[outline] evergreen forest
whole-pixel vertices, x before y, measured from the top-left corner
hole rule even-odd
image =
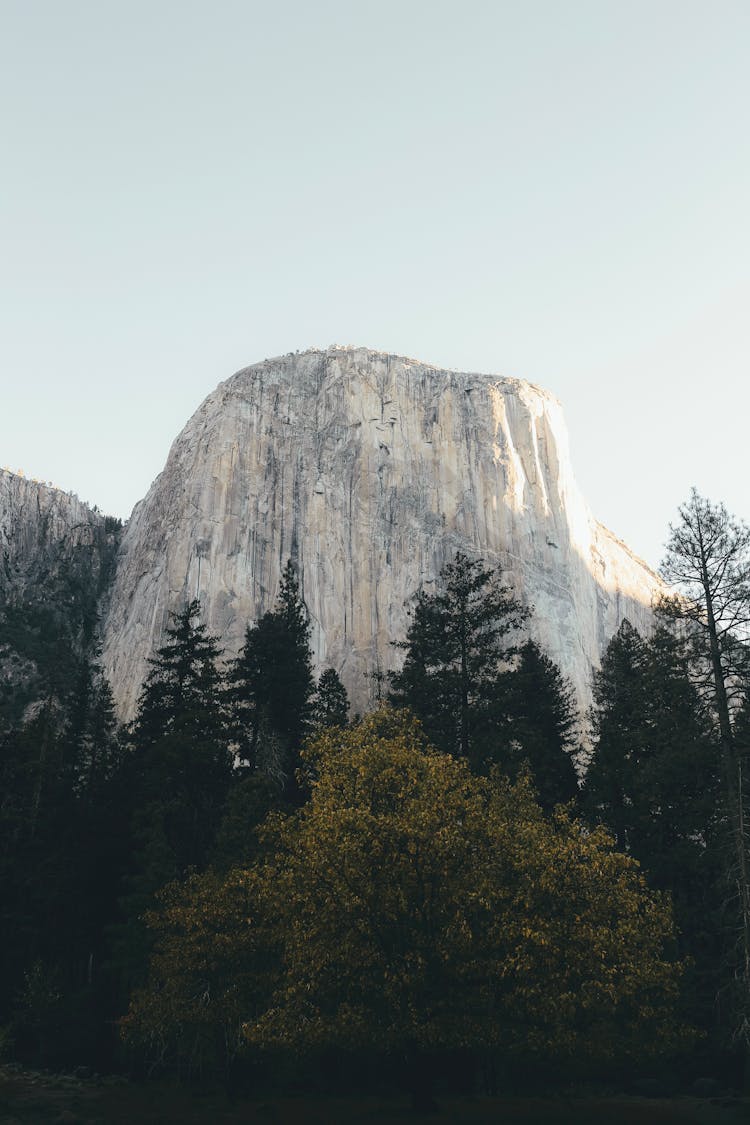
[[[123,728],[91,643],[93,602],[81,602],[87,644],[77,644],[51,608],[5,606],[1,623],[38,653],[36,681],[0,699],[0,1058],[24,1068],[176,1079],[191,1086],[252,1095],[276,1089],[334,1094],[401,1090],[416,1110],[431,1111],[446,1094],[536,1093],[569,1087],[712,1092],[750,1090],[750,529],[693,491],[671,528],[662,570],[672,592],[655,606],[654,631],[643,636],[625,619],[594,672],[592,710],[579,715],[572,688],[534,636],[533,612],[484,559],[455,554],[432,592],[415,591],[407,634],[391,640],[402,656],[400,670],[379,684],[377,709],[354,715],[336,669],[314,672],[308,619],[293,559],[285,567],[275,607],[248,626],[240,654],[228,660],[193,601],[174,614],[142,688],[134,721]]]

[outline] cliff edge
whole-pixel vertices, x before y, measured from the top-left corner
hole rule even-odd
[[[373,674],[391,669],[400,658],[390,642],[404,638],[408,624],[406,606],[420,587],[432,588],[443,565],[460,549],[503,568],[508,580],[535,610],[530,630],[570,677],[582,706],[590,701],[590,679],[602,650],[625,616],[641,631],[650,629],[652,597],[661,588],[658,577],[592,516],[574,480],[562,410],[555,397],[525,381],[440,369],[414,360],[358,348],[333,348],[271,358],[241,371],[223,383],[200,406],[172,446],[165,468],[134,511],[123,536],[103,634],[103,660],[122,716],[131,718],[150,655],[160,642],[171,611],[199,596],[208,628],[220,637],[227,657],[237,654],[247,625],[273,605],[285,559],[294,560],[312,622],[312,644],[317,664],[336,667],[357,710],[366,707],[374,693]]]

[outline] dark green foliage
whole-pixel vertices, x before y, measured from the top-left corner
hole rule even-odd
[[[128,992],[142,980],[152,943],[141,921],[145,910],[160,911],[165,883],[179,899],[179,882],[221,880],[234,869],[274,862],[268,813],[293,814],[304,784],[321,780],[312,766],[298,776],[300,749],[310,733],[341,740],[348,715],[347,695],[334,669],[325,669],[314,689],[308,620],[293,568],[287,563],[277,605],[250,629],[227,688],[218,666],[220,650],[201,622],[197,601],[172,618],[165,643],[154,657],[127,745],[117,734],[110,690],[90,655],[78,593],[76,631],[52,607],[7,604],[2,612],[17,654],[36,669],[32,694],[14,690],[13,709],[26,711],[26,723],[0,729],[0,1027],[9,1023],[21,1057],[48,1066],[111,1065],[106,1031],[127,1008]],[[621,846],[639,860],[650,885],[672,892],[679,928],[677,955],[689,954],[685,1018],[708,1028],[726,976],[726,815],[719,791],[715,727],[682,642],[664,629],[645,641],[626,622],[612,642],[596,680],[592,758],[583,793],[587,819],[609,826]],[[484,775],[494,763],[513,777],[529,767],[544,813],[577,795],[572,755],[576,748],[577,723],[571,692],[555,664],[531,641],[519,644],[515,633],[529,615],[491,567],[459,555],[442,573],[440,590],[418,596],[406,642],[404,668],[392,680],[392,699],[417,711],[431,740]],[[734,750],[746,790],[750,780],[750,705],[747,695],[733,715]],[[196,982],[213,989],[211,947],[197,945]],[[377,738],[390,737],[388,712],[370,723]],[[223,946],[224,964],[230,984],[234,971]],[[47,694],[31,708],[27,705],[43,686]],[[340,900],[331,901],[332,918],[340,917]]]
[[[218,830],[211,858],[211,867],[220,871],[227,871],[232,867],[249,863],[257,858],[260,847],[258,830],[270,811],[278,811],[284,808],[282,791],[267,772],[241,767],[234,775],[224,814]]]
[[[0,750],[0,939],[3,955],[0,965],[0,1014],[11,1021],[18,1052],[48,1066],[99,1058],[104,1038],[97,1023],[106,992],[104,927],[112,916],[125,857],[126,836],[123,754],[112,714],[110,692],[97,668],[84,662],[74,697],[68,701],[67,712],[55,701],[41,706],[26,724],[5,733]]]
[[[70,758],[75,762],[75,781],[77,792],[91,805],[97,804],[100,794],[114,777],[118,776],[123,767],[123,744],[117,725],[111,688],[97,666],[85,659],[82,666],[77,687],[69,703],[64,736]]]
[[[313,716],[312,720],[313,728],[317,731],[323,728],[333,726],[346,727],[348,722],[349,704],[347,693],[336,671],[329,667],[324,670],[319,679],[317,690],[313,705]]]
[[[675,877],[689,856],[700,857],[705,851],[706,837],[716,816],[719,781],[713,732],[701,700],[689,678],[687,662],[681,642],[665,629],[659,629],[650,640],[644,640],[626,620],[610,643],[595,679],[592,717],[593,751],[583,790],[588,810],[607,824],[621,846],[632,853],[648,868],[658,885],[674,887]]]
[[[515,650],[512,635],[529,618],[529,612],[502,582],[500,572],[457,552],[455,559],[441,570],[438,590],[434,594],[419,592],[405,643],[398,645],[407,652],[402,670],[391,677],[390,701],[396,706],[410,708],[420,718],[431,741],[441,750],[467,759],[475,769],[482,769],[487,761],[498,758],[498,751],[507,741],[509,691],[507,676]]]
[[[224,736],[225,728],[222,684],[217,662],[221,654],[216,639],[207,635],[207,628],[200,620],[200,603],[194,599],[179,613],[171,615],[172,625],[166,629],[167,641],[149,662],[151,668],[140,695],[133,732],[134,743],[141,748],[166,735],[186,731],[194,735],[205,723],[210,736]]]
[[[724,505],[712,503],[693,489],[687,502],[679,508],[679,521],[671,527],[661,570],[675,592],[656,606],[661,616],[680,629],[690,655],[690,675],[703,696],[715,726],[723,781],[722,809],[727,849],[724,871],[724,887],[729,901],[727,935],[732,934],[732,950],[726,961],[727,979],[731,979],[732,1037],[744,1054],[745,1086],[750,1092],[750,834],[748,830],[750,808],[742,776],[743,764],[736,741],[735,723],[750,676],[750,527],[730,515]]]
[[[742,808],[750,808],[750,687],[746,687],[734,719],[734,743],[741,789],[744,800]]]
[[[595,679],[592,718],[593,750],[583,789],[583,802],[591,821],[607,825],[621,847],[639,860],[652,886],[671,891],[683,949],[693,958],[690,982],[692,1017],[709,1026],[719,981],[721,954],[721,893],[720,771],[715,735],[699,693],[691,682],[684,643],[664,628],[645,641],[626,620],[610,643]]]
[[[578,783],[572,755],[577,748],[578,718],[572,688],[562,675],[559,668],[533,640],[528,640],[520,647],[518,663],[510,679],[510,729],[513,755],[519,764],[526,763],[530,769],[540,804],[549,812],[556,804],[567,803],[578,796]]]
[[[224,686],[217,664],[220,652],[215,640],[199,620],[200,605],[194,600],[172,618],[172,625],[166,629],[167,640],[151,661],[151,670],[142,689],[131,734],[130,791],[132,861],[121,906],[125,918],[115,935],[117,964],[126,981],[137,980],[147,961],[148,945],[140,916],[153,905],[155,892],[168,882],[185,877],[191,869],[203,870],[209,859],[224,812],[232,777],[233,756],[230,749]]]
[[[39,541],[28,545],[24,569],[5,552],[0,568],[0,668],[3,682],[0,686],[0,728],[17,724],[30,704],[54,698],[62,708],[68,696],[75,691],[86,661],[93,657],[99,598],[110,581],[122,524],[109,518],[102,524],[91,524],[90,531],[93,542],[49,541],[43,520],[39,532]]]
[[[221,650],[199,620],[200,606],[194,599],[181,613],[173,615],[173,623],[166,631],[168,639],[151,662],[151,670],[142,689],[132,735],[134,751],[133,770],[138,799],[136,836],[142,844],[141,875],[152,869],[148,877],[149,891],[205,863],[221,820],[232,773],[224,689],[217,663]]]
[[[264,614],[255,626],[248,628],[244,645],[230,672],[235,735],[240,749],[240,756],[254,768],[264,769],[283,780],[287,795],[294,800],[298,795],[295,774],[299,764],[299,749],[311,725],[311,701],[315,690],[309,641],[310,627],[293,566],[290,560],[284,569],[276,609]]]
[[[625,850],[632,846],[633,828],[633,799],[644,742],[645,713],[649,705],[649,685],[645,644],[639,634],[626,619],[610,642],[594,679],[594,701],[591,715],[593,753],[586,775],[583,795],[590,814],[602,820],[613,834],[618,845]]]

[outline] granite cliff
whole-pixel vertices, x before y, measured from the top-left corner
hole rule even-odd
[[[31,703],[65,694],[72,686],[80,660],[93,652],[99,620],[99,602],[111,583],[120,530],[119,521],[105,517],[69,493],[4,469],[0,471],[0,724],[15,721]]]
[[[508,580],[535,610],[531,630],[569,676],[583,705],[590,698],[590,677],[604,646],[626,615],[639,630],[649,630],[651,600],[660,580],[591,514],[576,485],[570,463],[566,430],[560,405],[549,393],[520,380],[442,370],[413,360],[362,349],[334,348],[272,358],[236,373],[206,399],[174,442],[164,470],[132,514],[123,536],[103,629],[103,661],[123,717],[131,717],[152,650],[160,643],[170,612],[199,596],[209,630],[219,635],[228,657],[239,651],[246,625],[275,603],[281,567],[289,556],[296,564],[313,627],[312,642],[317,663],[335,666],[360,710],[373,695],[373,673],[387,671],[399,659],[390,642],[404,637],[408,622],[406,605],[419,587],[432,588],[442,566],[460,549],[502,567]]]

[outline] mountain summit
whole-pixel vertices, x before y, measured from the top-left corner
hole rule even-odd
[[[432,589],[442,566],[460,550],[502,568],[509,582],[535,610],[530,629],[572,681],[581,704],[589,701],[591,669],[624,616],[648,631],[652,596],[660,586],[658,577],[592,516],[574,481],[562,408],[554,397],[526,381],[440,369],[414,360],[360,348],[333,348],[271,358],[241,371],[223,383],[202,403],[174,443],[163,471],[134,510],[123,537],[104,627],[103,659],[122,717],[132,716],[149,657],[161,641],[170,613],[199,596],[208,628],[220,637],[228,657],[239,651],[247,624],[273,606],[285,560],[293,560],[312,623],[312,646],[317,663],[336,667],[357,709],[363,709],[374,695],[377,676],[399,662],[391,642],[406,636],[408,603],[419,588]]]

